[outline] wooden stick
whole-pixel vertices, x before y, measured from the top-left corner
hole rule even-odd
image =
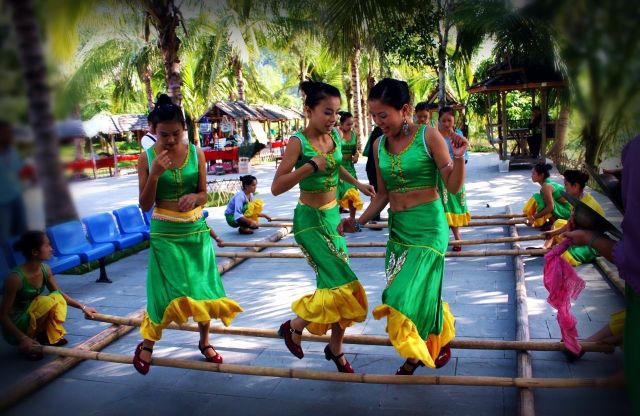
[[[516,350],[557,351],[565,351],[564,343],[560,342],[538,341],[530,341],[526,342],[498,340],[456,339],[451,341],[451,346],[456,349]],[[211,326],[209,332],[215,334],[258,337],[267,338],[280,338],[276,330],[245,327],[235,327]],[[392,345],[387,336],[349,335],[345,335],[343,342],[349,344],[365,345],[388,346]],[[130,326],[141,326],[142,318],[133,319],[126,317],[102,314],[95,314],[92,320]],[[611,345],[592,342],[582,342],[581,344],[585,351],[610,353],[614,352],[615,347]],[[194,323],[179,324],[172,323],[167,327],[168,329],[198,332],[198,326]],[[330,336],[318,336],[309,334],[305,332],[301,338],[306,341],[326,343],[330,340]]]
[[[513,263],[515,278],[516,306],[516,341],[527,342],[530,340],[529,329],[527,297],[526,282],[524,270],[524,263],[521,255],[513,257]],[[529,388],[521,388],[520,393],[519,412],[520,416],[535,416],[535,404],[533,391]],[[522,350],[517,353],[518,371],[518,377],[529,378],[533,377],[532,370],[532,355],[527,351]],[[513,224],[509,229],[511,237],[518,237],[517,227]],[[515,251],[520,249],[519,243],[514,241],[511,246]],[[507,205],[506,210],[507,214],[511,214],[511,208]]]
[[[157,366],[234,374],[331,381],[382,384],[389,384],[450,385],[512,387],[549,388],[574,388],[618,386],[619,382],[612,379],[603,378],[585,379],[561,378],[524,378],[473,376],[423,376],[415,375],[406,377],[391,375],[356,373],[345,373],[287,368],[264,367],[233,364],[217,364],[204,361],[196,361],[179,359],[152,357],[152,366]],[[128,355],[87,351],[65,348],[46,346],[41,348],[44,353],[87,359],[125,364],[132,364],[133,355]]]
[[[513,237],[506,237],[479,239],[455,240],[450,240],[448,245],[477,245],[482,244],[509,243],[515,241],[528,241],[545,240],[545,234],[535,234],[537,235]],[[252,247],[271,248],[275,247],[282,248],[294,248],[300,246],[294,242],[224,242],[223,247]],[[346,247],[353,248],[386,247],[387,242],[348,242]]]
[[[6,389],[0,399],[0,413],[24,397],[38,389],[72,368],[82,361],[82,358],[68,356],[65,358],[60,357],[53,361],[44,365],[25,376],[16,383],[10,386],[7,392]],[[135,326],[129,326],[113,325],[78,345],[74,350],[80,350],[95,351],[100,350],[131,331]],[[138,312],[124,318],[128,320],[142,320],[142,312]]]
[[[508,220],[482,221],[470,221],[469,224],[460,227],[473,227],[496,226],[500,226],[522,224],[526,224],[526,219],[506,219]],[[260,226],[263,227],[280,227],[284,226],[291,227],[294,225],[291,223],[287,223],[270,222],[266,223],[261,223]],[[388,227],[388,223],[380,223],[372,224],[369,223],[362,225],[362,228],[377,229],[383,229]]]
[[[496,214],[471,214],[472,219],[503,219],[522,218],[526,218],[526,214],[519,214],[511,213],[513,214],[501,213]],[[293,221],[293,218],[289,217],[273,217],[271,221]],[[386,218],[382,218],[379,222],[386,222],[389,220]]]
[[[608,279],[624,297],[625,294],[625,283],[623,279],[621,279],[617,271],[611,268],[604,258],[600,257],[596,257],[595,263],[600,272],[605,275]]]
[[[457,252],[448,252],[444,253],[445,257],[477,257],[500,256],[519,256],[523,255],[534,256],[542,256],[548,252],[548,249],[531,249],[527,250],[517,249],[505,249],[501,250],[493,249],[487,249],[483,250],[473,250]],[[268,252],[264,253],[246,252],[217,251],[215,256],[224,257],[269,258],[304,258],[303,254],[299,252],[294,253],[278,252]],[[385,258],[385,252],[380,251],[378,252],[353,252],[349,253],[349,258]]]

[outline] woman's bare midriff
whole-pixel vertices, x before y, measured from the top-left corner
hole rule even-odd
[[[178,207],[178,202],[176,201],[171,201],[163,200],[161,201],[156,201],[155,205],[159,208],[170,210],[178,212],[180,211]]]
[[[407,192],[389,192],[388,196],[391,210],[395,212],[403,211],[425,203],[431,202],[440,198],[436,188],[432,188],[421,189]]]
[[[312,193],[301,191],[300,196],[300,201],[306,205],[310,206],[314,208],[319,208],[331,202],[336,200],[336,190],[334,189],[328,192],[318,193]]]

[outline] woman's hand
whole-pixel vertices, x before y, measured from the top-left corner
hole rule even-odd
[[[353,155],[352,156],[352,161],[354,164],[358,162],[359,156],[359,154],[357,153]]]
[[[273,220],[272,217],[266,214],[263,214],[265,219],[269,222],[273,222],[271,221]]]
[[[533,215],[529,215],[526,220],[525,224],[530,227],[533,227],[536,220],[536,219]]]
[[[310,160],[313,160],[316,164],[318,167],[318,171],[321,172],[325,172],[326,170],[326,158],[322,156],[318,155],[316,156],[315,156]]]
[[[153,160],[151,168],[150,176],[155,176],[156,178],[160,176],[168,169],[172,168],[172,163],[168,155],[168,150],[164,150]]]
[[[450,137],[452,145],[453,153],[454,157],[464,157],[465,154],[468,148],[469,144],[468,140],[464,137],[454,132]]]
[[[375,197],[375,189],[372,185],[361,183],[363,182],[358,182],[357,186],[358,190],[362,192],[364,194],[370,197]]]
[[[581,246],[588,245],[592,240],[595,235],[593,231],[585,230],[572,230],[574,231],[569,231],[562,234],[562,236],[571,240],[572,245]]]
[[[350,218],[343,218],[337,227],[337,231],[340,235],[344,235],[345,232],[351,233],[355,233],[356,232],[355,221]]]
[[[216,241],[218,247],[223,247],[224,243],[224,240],[217,236],[213,239]]]
[[[195,194],[189,194],[182,196],[178,201],[178,207],[179,211],[184,212],[186,212],[192,210],[196,207],[197,203],[197,195]]]
[[[84,306],[84,307],[82,310],[85,316],[90,318],[94,318],[94,315],[99,312],[94,308],[89,306]]]

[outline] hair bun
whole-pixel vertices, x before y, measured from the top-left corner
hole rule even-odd
[[[173,105],[173,101],[171,99],[167,94],[163,93],[162,93],[157,96],[157,98],[155,104],[154,104],[156,109],[157,108],[166,105]]]

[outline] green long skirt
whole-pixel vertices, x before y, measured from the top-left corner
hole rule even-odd
[[[320,335],[325,334],[332,324],[339,323],[343,329],[357,322],[365,321],[368,308],[366,293],[349,265],[349,259],[345,239],[337,233],[337,227],[340,221],[340,216],[337,204],[333,203],[327,208],[315,208],[299,203],[295,209],[293,226],[294,236],[309,264],[315,272],[317,289],[311,294],[302,297],[292,303],[292,309],[299,317],[310,322],[307,328],[309,332]]]
[[[441,347],[445,345],[455,336],[454,319],[448,309],[448,305],[441,299],[445,260],[444,255],[447,248],[449,230],[441,200],[436,200],[399,212],[389,211],[389,234],[385,262],[387,286],[382,295],[383,305],[376,307],[373,313],[377,320],[387,315],[387,329],[391,342],[401,355],[406,358],[418,358],[426,365],[433,368]]]
[[[440,174],[437,174],[437,189],[443,205],[448,225],[454,227],[465,226],[469,224],[471,217],[466,201],[466,192],[464,183],[458,193],[451,193],[448,191]]]
[[[209,229],[203,218],[185,223],[167,221],[151,218],[151,233],[147,279],[147,311],[141,327],[141,333],[145,339],[156,341],[161,338],[163,328],[172,322],[185,323],[191,316],[195,322],[207,322],[213,319],[221,319],[225,325],[229,325],[233,319],[243,309],[234,301],[227,298],[217,266],[215,255],[209,234]]]

